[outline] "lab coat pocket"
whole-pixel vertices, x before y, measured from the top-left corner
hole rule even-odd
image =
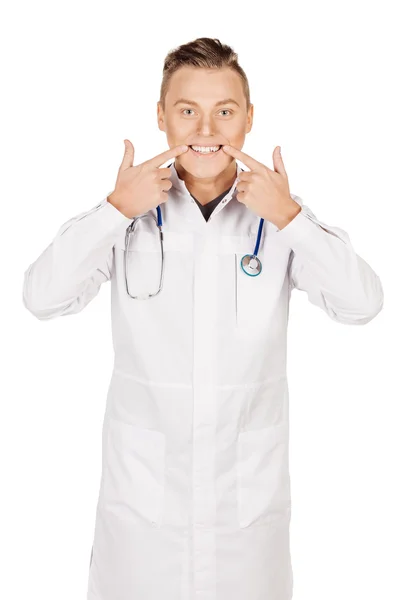
[[[165,434],[160,431],[147,429],[110,417],[107,441],[106,456],[106,468],[104,482],[104,504],[106,509],[111,511],[121,518],[132,519],[142,519],[156,526],[160,524],[163,512],[164,498],[165,454]]]
[[[290,483],[288,457],[288,423],[279,424],[260,429],[239,432],[237,450],[237,482],[238,520],[241,528],[245,528],[254,524],[259,525],[281,518],[290,512]]]
[[[243,253],[235,253],[236,299],[236,324],[238,327],[253,328],[260,328],[265,321],[268,295],[268,285],[266,272],[262,269],[259,275],[254,276],[248,275],[242,270],[241,263]]]

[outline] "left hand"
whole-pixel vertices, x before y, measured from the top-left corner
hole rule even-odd
[[[281,229],[285,226],[301,211],[301,207],[290,195],[288,178],[281,155],[279,146],[275,147],[273,154],[274,171],[243,152],[231,146],[223,146],[224,152],[239,160],[249,168],[249,172],[244,171],[239,174],[237,186],[237,200],[252,210],[259,216],[271,222]]]

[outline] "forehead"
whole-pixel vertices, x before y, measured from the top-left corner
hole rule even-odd
[[[194,101],[205,106],[212,106],[219,100],[226,98],[232,98],[242,105],[245,101],[244,93],[241,78],[233,69],[227,68],[213,69],[184,66],[178,69],[171,77],[165,99],[167,105],[172,107],[178,98],[183,97]]]

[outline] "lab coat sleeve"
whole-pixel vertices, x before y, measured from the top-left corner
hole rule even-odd
[[[41,320],[78,313],[96,296],[102,283],[110,279],[113,260],[113,246],[118,236],[123,233],[132,221],[116,208],[105,198],[93,208],[74,217],[67,221],[60,227],[51,243],[24,273],[23,290],[23,305],[36,317]]]
[[[342,324],[365,324],[372,320],[383,308],[384,295],[382,285],[378,276],[364,259],[355,252],[348,234],[339,227],[328,225],[318,220],[312,211],[303,202],[300,196],[290,195],[301,206],[301,210],[282,230],[276,229],[275,234],[278,242],[291,248],[288,265],[290,289],[296,288],[306,292],[310,302],[324,310],[331,319]]]

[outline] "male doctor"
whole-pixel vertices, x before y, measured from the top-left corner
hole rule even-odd
[[[290,293],[295,288],[305,291],[310,301],[338,323],[360,325],[370,322],[383,307],[383,291],[379,277],[355,251],[345,230],[321,222],[299,197],[291,192],[279,146],[273,150],[273,168],[241,151],[254,117],[246,78],[231,48],[214,39],[200,38],[171,52],[166,59],[158,113],[158,128],[165,131],[170,149],[136,166],[133,146],[128,139],[114,190],[98,204],[63,224],[50,244],[24,274],[23,304],[40,320],[79,313],[95,296],[104,282],[111,281],[112,325],[115,361],[107,396],[102,443],[103,463],[87,592],[87,600],[291,600],[293,583],[289,543],[291,504],[288,452],[289,426],[289,400],[286,370],[286,340]],[[235,160],[240,160],[249,170],[242,170]]]

